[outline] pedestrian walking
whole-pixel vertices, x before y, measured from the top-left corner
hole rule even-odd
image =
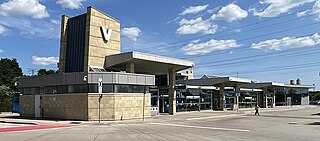
[[[256,104],[255,107],[255,115],[258,115],[256,114],[260,115],[259,112],[259,108],[260,108],[258,104]]]

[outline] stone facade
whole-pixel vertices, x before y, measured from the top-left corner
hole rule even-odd
[[[41,96],[40,104],[42,109],[41,113],[43,117],[48,118],[66,119],[77,120],[99,120],[99,94],[46,94]],[[126,94],[104,94],[101,100],[100,107],[100,120],[115,120],[126,119],[143,118],[143,101],[145,101],[144,107],[144,114],[146,118],[151,116],[150,108],[151,102],[151,98],[149,93],[145,94],[145,100],[144,98],[144,94],[140,93],[130,93]],[[20,99],[21,108],[20,112],[21,116],[34,117],[35,113],[34,108],[34,95],[23,95]]]
[[[45,95],[41,95],[42,99],[41,100],[41,106],[43,109],[43,117],[48,118],[68,119],[81,120],[86,120],[88,119],[87,114],[88,113],[87,106],[88,108],[87,101],[87,94],[50,94]]]
[[[103,78],[103,84],[137,85],[144,86],[154,85],[154,76],[149,76],[141,74],[123,73],[122,72],[111,74],[113,72],[106,72],[99,74],[96,72],[89,74],[90,67],[99,68],[106,66],[106,56],[108,56],[121,53],[120,44],[120,22],[116,19],[92,7],[87,7],[87,13],[76,17],[72,17],[62,16],[61,25],[61,33],[59,66],[59,74],[47,76],[40,76],[22,79],[19,80],[19,88],[41,87],[44,91],[40,91],[41,101],[40,99],[41,116],[47,118],[69,119],[82,120],[99,120],[99,94],[86,93],[90,91],[79,91],[82,93],[75,93],[71,92],[67,93],[58,91],[55,87],[59,87],[62,85],[81,85],[85,88],[87,84],[97,84],[98,78]],[[139,118],[151,116],[150,106],[151,104],[151,98],[150,94],[136,93],[109,93],[103,95],[100,105],[100,112],[101,120],[113,120]],[[35,96],[27,93],[31,95],[23,95],[21,98],[21,115],[30,116],[35,116],[35,111],[38,117],[38,108],[35,110]],[[108,29],[112,30],[110,38],[107,42],[103,34],[102,27]],[[73,64],[79,60],[84,62],[83,64],[79,63],[74,68],[67,71],[69,64]],[[69,57],[74,57],[72,53],[76,54],[76,61],[70,61]],[[47,88],[52,86],[55,91],[47,92]],[[80,45],[73,43],[74,42],[79,43],[78,39],[85,42]],[[83,21],[75,24],[77,18],[79,18]],[[78,34],[82,36],[77,37]],[[85,32],[79,32],[85,30]],[[66,67],[66,61],[68,64]],[[133,70],[133,66],[130,68]],[[68,27],[69,20],[69,29]]]
[[[63,73],[65,69],[66,55],[67,38],[66,32],[67,34],[66,28],[67,30],[67,25],[68,17],[65,15],[63,15],[61,21],[61,26],[60,43],[60,54],[58,68],[59,66],[59,73]]]
[[[34,117],[35,113],[34,98],[36,96],[32,95],[23,95],[21,96],[20,97],[20,115],[26,117]]]
[[[114,18],[97,10],[92,7],[87,7],[86,20],[85,46],[84,61],[84,72],[88,72],[90,66],[95,67],[103,68],[105,64],[105,56],[116,54],[120,54],[120,22]],[[68,17],[64,15],[61,21],[61,35],[60,48],[59,71],[61,73],[63,73],[65,69],[66,53],[67,37],[66,32],[68,25]],[[101,27],[108,29],[112,29],[111,37],[109,41],[104,41]]]
[[[132,93],[128,94],[111,94],[105,95],[101,98],[100,107],[100,116],[101,120],[116,120],[125,119],[142,118],[143,116],[143,104],[144,94],[135,94]],[[88,96],[88,119],[91,120],[98,120],[99,118],[99,95],[93,94]],[[151,103],[151,97],[149,93],[148,93],[146,94],[145,95],[145,106],[144,111],[145,117],[150,117],[151,115],[150,107]]]
[[[90,66],[103,68],[104,66],[105,60],[105,56],[111,55],[114,54],[119,54],[120,52],[120,22],[117,20],[91,7],[88,7],[87,12],[86,39],[85,64],[85,71],[89,71]],[[102,35],[101,27],[105,27],[107,30],[108,28],[112,29],[112,31],[111,36],[109,41],[105,41],[103,38],[103,33]]]

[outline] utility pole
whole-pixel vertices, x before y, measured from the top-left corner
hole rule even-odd
[[[33,77],[35,73],[35,71],[38,69],[33,68],[27,68],[29,73],[30,71],[32,75]]]

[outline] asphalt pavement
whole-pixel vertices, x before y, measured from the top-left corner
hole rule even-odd
[[[140,140],[172,140],[176,141],[189,140],[206,140],[210,141],[219,140],[240,140],[285,141],[299,141],[303,140],[312,141],[320,141],[320,106],[301,106],[299,107],[285,107],[270,109],[261,109],[261,114],[255,117],[253,109],[243,109],[239,111],[220,111],[216,112],[208,111],[184,113],[179,113],[173,116],[163,115],[146,119],[143,123],[141,119],[135,120],[109,122],[105,121],[100,124],[96,122],[83,122],[79,124],[69,124],[70,126],[63,126],[55,128],[40,129],[20,131],[15,131],[0,133],[0,137],[1,141],[44,141],[71,141],[75,140],[80,141],[131,140],[129,141]],[[53,125],[60,124],[70,123],[70,121],[47,121],[43,123],[49,123]],[[3,126],[11,123],[1,123],[0,128],[7,128],[10,126]],[[0,120],[7,119],[1,117]],[[29,125],[33,127],[38,125]],[[19,125],[22,126],[30,126],[28,125]]]

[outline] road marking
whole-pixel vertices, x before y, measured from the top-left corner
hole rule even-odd
[[[34,130],[47,129],[58,128],[69,127],[72,125],[38,125],[36,126],[22,126],[14,127],[0,128],[0,133],[3,132],[12,132],[23,131]]]
[[[184,127],[193,128],[204,129],[219,130],[226,131],[230,131],[245,132],[250,132],[250,130],[243,129],[239,129],[225,128],[220,128],[210,127],[198,126],[182,125],[178,124],[174,124],[158,123],[149,123],[151,124],[158,125],[169,126]]]
[[[195,120],[206,119],[219,118],[223,118],[228,117],[237,116],[237,114],[229,114],[231,115],[227,115],[213,116],[204,117],[194,118],[190,118],[186,120]]]

